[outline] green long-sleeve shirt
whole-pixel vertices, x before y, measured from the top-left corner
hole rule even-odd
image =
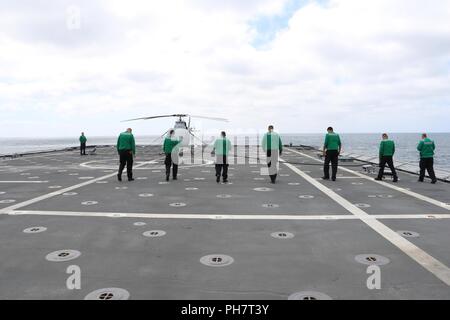
[[[328,150],[339,150],[341,146],[341,142],[339,134],[337,134],[333,132],[334,133],[327,133],[325,137],[324,146],[325,149]]]
[[[283,150],[283,145],[280,137],[277,133],[273,132],[272,133],[268,132],[263,137],[262,143],[262,147],[264,151],[271,150],[278,150],[281,154]]]
[[[434,155],[435,145],[434,141],[428,138],[425,138],[418,143],[417,149],[420,153],[420,158],[432,158]]]
[[[118,151],[127,150],[131,150],[135,156],[136,152],[135,141],[133,134],[128,132],[122,132],[119,136],[117,143],[117,149]]]
[[[80,143],[86,143],[87,142],[87,138],[83,135],[79,138]]]
[[[232,145],[229,139],[225,138],[219,138],[215,140],[214,147],[216,155],[224,155],[228,156],[229,153],[232,147]]]
[[[385,156],[393,156],[395,152],[395,145],[394,141],[390,140],[386,139],[388,140],[382,140],[380,144],[379,153],[379,155],[380,157]]]
[[[171,137],[167,136],[164,140],[163,149],[164,153],[169,154],[167,153],[172,153],[173,149],[182,141],[173,139]]]

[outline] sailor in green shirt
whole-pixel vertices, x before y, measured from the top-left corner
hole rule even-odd
[[[425,170],[427,170],[428,174],[432,181],[430,182],[434,185],[437,181],[434,170],[434,157],[435,145],[434,141],[428,138],[426,133],[422,133],[422,140],[418,143],[417,149],[420,153],[420,171],[419,182],[423,182],[425,177]]]
[[[337,171],[338,167],[338,157],[341,151],[342,144],[341,143],[340,136],[334,132],[332,127],[328,127],[327,132],[324,143],[323,149],[323,153],[325,157],[324,166],[324,176],[321,178],[325,180],[330,180],[329,171],[329,165],[331,161],[332,167],[332,181],[336,180]]]
[[[389,139],[387,134],[383,132],[382,139],[379,150],[380,167],[378,175],[375,179],[381,181],[383,177],[384,170],[387,163],[393,175],[393,182],[397,182],[398,178],[393,162],[393,156],[395,152],[395,142]]]
[[[163,150],[166,156],[165,160],[166,174],[166,181],[169,181],[171,167],[173,166],[173,180],[177,180],[178,166],[178,159],[179,147],[176,146],[183,140],[181,136],[179,141],[175,137],[175,132],[173,129],[169,129],[169,134],[165,137],[163,146]]]
[[[278,171],[279,161],[279,156],[281,156],[283,149],[283,145],[280,137],[277,132],[273,132],[275,126],[271,125],[268,128],[268,132],[264,136],[262,142],[262,149],[266,152],[268,169],[272,185],[275,184]]]
[[[222,174],[223,183],[228,183],[228,166],[229,168],[228,156],[232,146],[230,140],[226,138],[226,131],[221,131],[221,137],[215,140],[214,145],[213,151],[216,155],[216,162],[215,166],[216,172],[216,182],[219,183],[220,181],[220,177]]]
[[[84,134],[84,132],[82,132],[80,138],[79,137],[80,145],[80,155],[86,155],[86,145],[87,139]]]
[[[117,176],[119,181],[122,181],[122,173],[126,165],[127,167],[127,171],[128,181],[134,181],[132,169],[133,165],[133,158],[135,157],[136,153],[135,140],[130,127],[126,131],[121,133],[118,138],[117,145],[117,149],[120,156],[120,162],[119,171]]]

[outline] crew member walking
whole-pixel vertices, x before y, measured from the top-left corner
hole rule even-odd
[[[434,157],[435,145],[434,141],[428,138],[426,133],[422,133],[422,140],[418,143],[417,149],[420,153],[420,171],[419,182],[423,182],[425,177],[425,170],[427,170],[428,174],[432,181],[430,182],[434,185],[437,181],[433,167],[434,165]]]
[[[375,179],[381,181],[383,177],[384,170],[387,163],[393,175],[393,182],[398,182],[398,177],[393,162],[393,156],[395,152],[395,142],[389,139],[387,134],[383,132],[382,139],[379,150],[380,167],[378,175]]]
[[[324,165],[324,176],[321,178],[325,180],[330,180],[329,169],[329,165],[331,161],[332,167],[332,181],[336,180],[337,171],[338,167],[338,157],[341,151],[341,146],[342,148],[341,141],[339,135],[334,132],[332,127],[328,127],[327,132],[324,143],[323,150],[323,154],[325,158]]]
[[[272,185],[275,184],[278,171],[278,160],[282,153],[283,149],[282,141],[278,133],[274,132],[274,126],[270,125],[268,128],[268,132],[264,135],[262,142],[262,149],[266,152],[268,169]]]
[[[80,138],[79,136],[80,146],[80,155],[86,155],[86,145],[87,139],[84,134],[84,132],[82,132]]]
[[[215,152],[216,156],[216,162],[215,166],[216,174],[216,182],[219,183],[220,181],[221,174],[223,178],[223,183],[228,183],[228,166],[229,168],[228,156],[232,146],[230,140],[226,138],[226,131],[221,131],[221,137],[215,140],[213,152]]]
[[[165,160],[166,174],[166,181],[169,181],[170,173],[171,166],[173,166],[172,174],[173,176],[173,180],[177,180],[178,166],[178,155],[179,149],[177,146],[182,140],[182,135],[178,141],[175,137],[175,130],[171,129],[165,139],[163,146],[163,150],[166,156]]]
[[[120,156],[120,164],[119,171],[117,176],[119,181],[122,181],[122,173],[125,167],[127,167],[127,171],[128,181],[134,181],[133,176],[132,167],[133,169],[133,158],[135,157],[136,153],[135,140],[130,127],[124,132],[122,132],[119,136],[117,143],[117,149]]]

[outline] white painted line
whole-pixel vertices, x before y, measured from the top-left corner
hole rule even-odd
[[[447,266],[424,251],[379,221],[370,217],[370,215],[330,189],[313,178],[306,174],[296,167],[287,163],[283,163],[288,167],[309,182],[314,186],[361,220],[378,233],[434,275],[450,287],[450,270]]]
[[[2,214],[15,215],[39,215],[62,216],[97,217],[110,217],[116,214],[120,214],[121,217],[130,218],[165,219],[202,219],[225,220],[360,220],[360,218],[354,215],[347,215],[343,214],[339,215],[326,214],[306,215],[279,214],[275,215],[248,214],[182,214],[160,213],[141,213],[93,212],[56,211],[55,211],[29,210],[12,210]],[[371,215],[365,218],[374,220],[379,219],[450,219],[450,214],[439,214],[435,215],[421,214],[414,215]]]
[[[0,181],[0,183],[5,184],[24,184],[22,183],[31,184],[43,183],[47,183],[50,181]]]
[[[450,205],[446,203],[439,201],[404,188],[403,188],[381,181],[374,180],[373,178],[347,168],[343,167],[339,167],[340,170],[346,171],[355,175],[359,177],[384,186],[403,193],[413,197],[420,200],[424,201],[445,209],[450,210]],[[291,150],[298,154],[311,159],[318,162],[324,162],[313,157],[295,150]]]
[[[0,210],[0,214],[21,208],[41,201],[51,198],[64,193],[69,192],[105,179],[107,179],[117,175],[116,172],[104,176],[87,181],[73,186],[69,187],[47,194],[29,200],[1,209]],[[147,164],[147,162],[144,162],[135,167],[143,166]]]

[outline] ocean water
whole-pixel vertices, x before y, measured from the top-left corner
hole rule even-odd
[[[52,150],[78,146],[78,137],[72,138],[0,138],[0,155],[35,151]],[[343,152],[355,153],[361,155],[374,156],[378,156],[378,148],[381,138],[381,134],[363,133],[351,134],[344,133],[340,134],[343,145]],[[419,160],[419,156],[416,147],[420,139],[420,133],[393,133],[389,135],[396,143],[396,152],[395,157],[396,161],[406,162],[417,164]],[[428,136],[435,141],[436,146],[435,167],[443,170],[450,171],[450,133],[433,133]],[[284,144],[294,143],[294,145],[299,144],[315,146],[319,148],[323,145],[324,134],[282,134],[281,137]],[[88,137],[88,144],[105,145],[115,144],[117,137]],[[155,144],[162,143],[158,136],[140,136],[136,135],[136,143],[142,145]],[[250,143],[254,143],[257,140],[256,135],[250,138]],[[240,135],[239,141],[244,141]]]

